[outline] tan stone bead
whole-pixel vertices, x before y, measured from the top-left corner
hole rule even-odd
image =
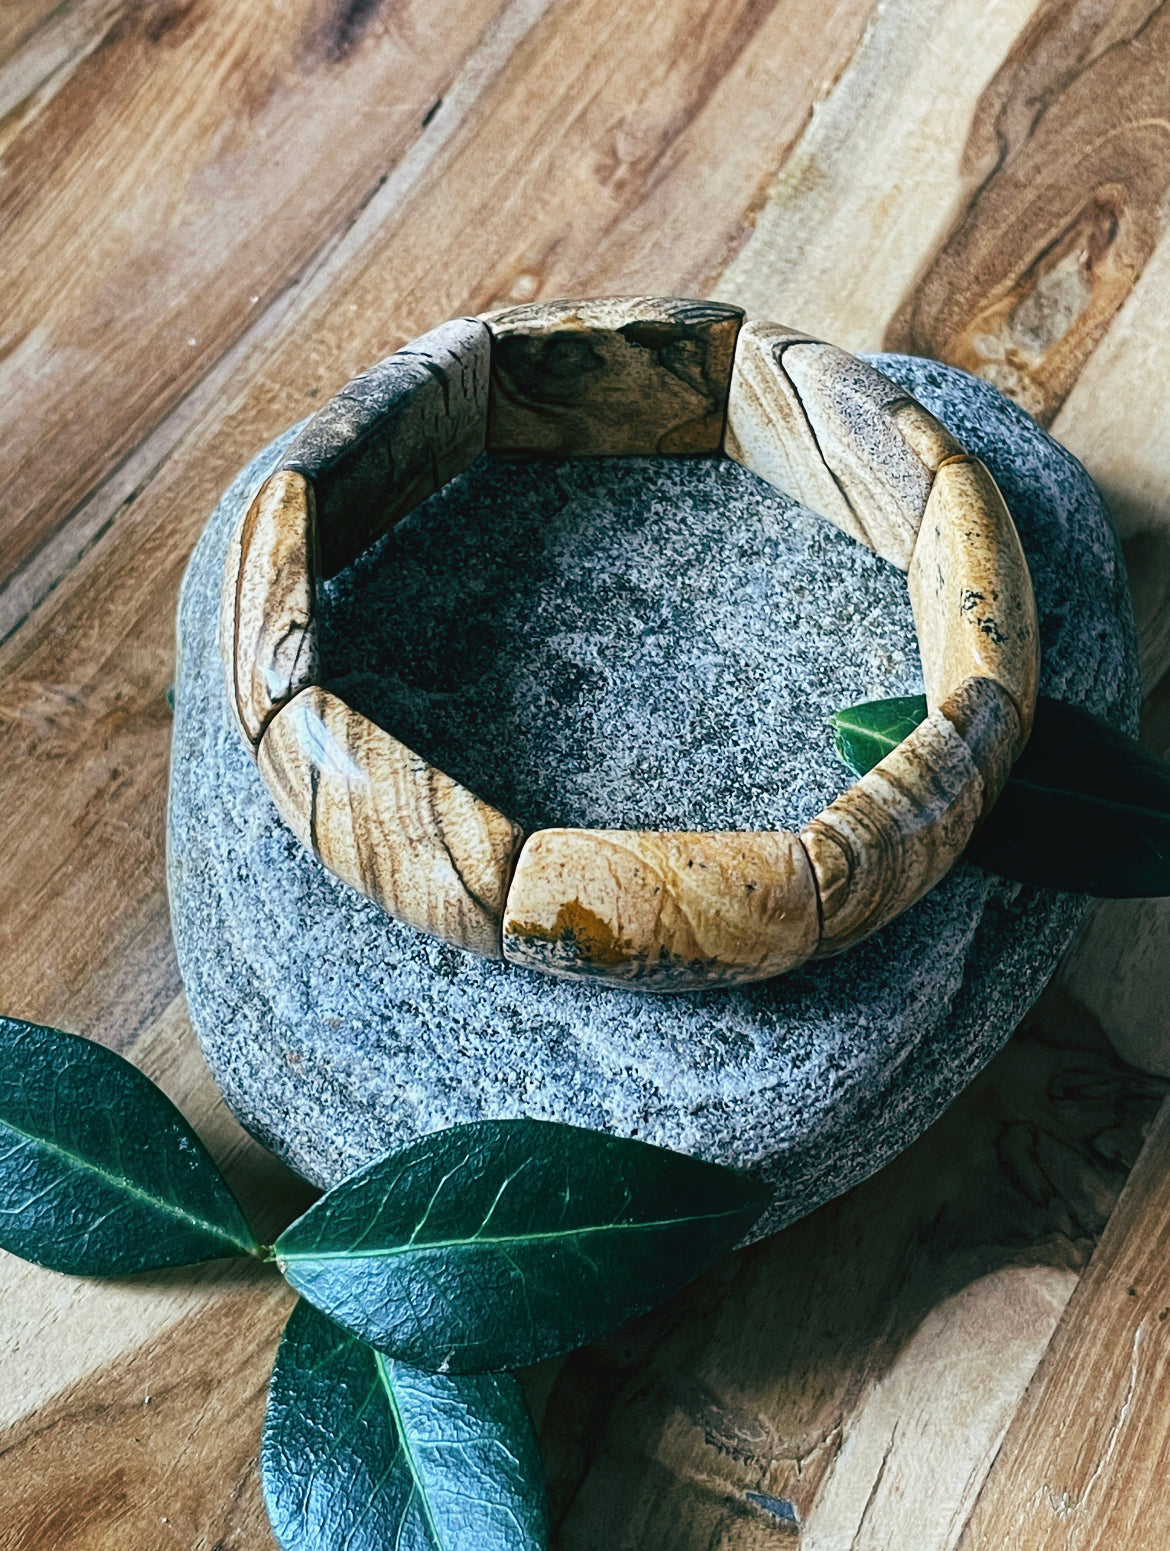
[[[312,481],[317,495],[322,577],[332,576],[454,476],[466,469],[485,449],[491,340],[485,324],[473,318],[458,318],[430,331],[352,380],[306,424],[285,455],[285,466],[299,471]]]
[[[948,718],[936,710],[903,742],[800,832],[813,869],[821,903],[822,926],[817,958],[837,954],[872,933],[914,903],[941,879],[967,844],[983,808],[983,781],[968,746]]]
[[[972,457],[944,463],[937,473],[910,568],[909,586],[922,660],[928,705],[934,710],[970,677],[996,680],[1011,698],[1020,718],[1022,740],[1029,734],[1036,697],[1039,667],[1039,631],[1029,571],[1015,528],[997,485],[984,465]]]
[[[672,833],[554,829],[532,834],[520,855],[505,914],[504,953],[508,961],[573,979],[606,981],[634,989],[675,992],[748,982],[778,975],[809,958],[820,935],[816,895],[809,863],[796,836],[785,832]]]
[[[990,678],[970,678],[959,685],[938,708],[955,727],[966,744],[984,782],[983,812],[987,812],[1001,793],[1022,744],[1020,721],[1013,700],[1002,687]]]
[[[779,324],[749,321],[740,329],[729,397],[724,450],[727,455],[776,488],[781,489],[859,541],[866,542],[865,533],[822,454],[796,388],[782,366],[782,355],[789,346],[808,338]]]
[[[240,520],[230,541],[221,596],[220,647],[231,706],[245,738],[254,751],[271,714],[314,680],[318,668],[315,613],[316,533],[313,489],[299,473],[280,470],[266,480]]]
[[[688,455],[717,453],[721,447],[735,341],[743,317],[742,310],[718,303],[680,298],[632,298],[562,301],[520,306],[485,316],[492,333],[492,381],[487,450],[500,454],[583,455]]]
[[[893,423],[913,452],[926,468],[934,474],[943,462],[955,457],[965,456],[965,450],[961,443],[932,415],[917,400],[907,397],[904,401],[893,406],[888,412]]]
[[[266,785],[285,821],[324,865],[398,919],[456,945],[488,957],[500,957],[500,926],[513,860],[524,838],[518,826],[324,689],[307,688],[274,716],[261,742],[257,759]]]

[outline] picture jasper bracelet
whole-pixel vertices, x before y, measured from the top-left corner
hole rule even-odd
[[[1038,629],[1029,572],[1012,520],[989,471],[917,402],[878,371],[842,350],[722,304],[675,298],[612,298],[529,305],[442,325],[352,381],[306,425],[239,521],[224,577],[221,644],[234,714],[281,816],[324,865],[400,920],[469,951],[561,975],[662,993],[760,980],[848,948],[895,917],[936,884],[960,854],[1028,737],[1038,684]],[[506,455],[726,455],[813,509],[908,574],[930,714],[914,733],[798,833],[547,829],[525,836],[519,827],[318,684],[314,590],[483,452]]]

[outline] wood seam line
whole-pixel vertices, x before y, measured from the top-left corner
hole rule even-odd
[[[804,857],[812,883],[817,913],[817,943],[811,956],[815,956],[824,937],[825,913],[820,882],[805,840],[801,831],[794,831],[796,838]]]

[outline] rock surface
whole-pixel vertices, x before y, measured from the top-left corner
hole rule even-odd
[[[768,983],[664,998],[563,982],[464,954],[392,921],[311,860],[280,820],[230,719],[215,642],[220,573],[231,522],[290,441],[291,432],[268,447],[229,489],[198,544],[183,587],[169,820],[169,878],[176,942],[194,1023],[215,1077],[240,1120],[312,1181],[327,1185],[380,1152],[426,1131],[479,1117],[528,1115],[601,1128],[759,1170],[775,1192],[762,1232],[781,1226],[871,1173],[925,1128],[1001,1045],[1047,979],[1087,908],[1081,898],[1018,887],[961,862],[921,903],[861,946]],[[797,828],[849,784],[825,722],[840,705],[922,689],[905,576],[735,465],[715,460],[510,464],[480,460],[328,586],[321,621],[322,680],[337,693],[526,827]],[[1034,574],[1043,652],[1041,692],[1084,704],[1132,731],[1138,702],[1133,628],[1117,546],[1095,488],[1079,465],[993,388],[956,370],[900,356],[875,359],[990,465],[1013,511]]]

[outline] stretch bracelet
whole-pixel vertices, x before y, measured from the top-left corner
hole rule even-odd
[[[356,378],[308,422],[241,518],[232,540],[223,585],[221,644],[233,713],[282,818],[327,868],[400,920],[468,951],[568,977],[665,992],[755,981],[846,949],[904,911],[945,875],[1000,790],[1030,730],[1038,680],[1038,632],[1031,581],[1015,527],[991,474],[922,406],[876,369],[835,347],[721,304],[677,298],[611,298],[524,306],[442,325]],[[799,832],[672,832],[521,828],[318,684],[315,589],[484,452],[513,456],[636,455],[727,456],[794,497],[907,573],[930,714],[904,742]]]

